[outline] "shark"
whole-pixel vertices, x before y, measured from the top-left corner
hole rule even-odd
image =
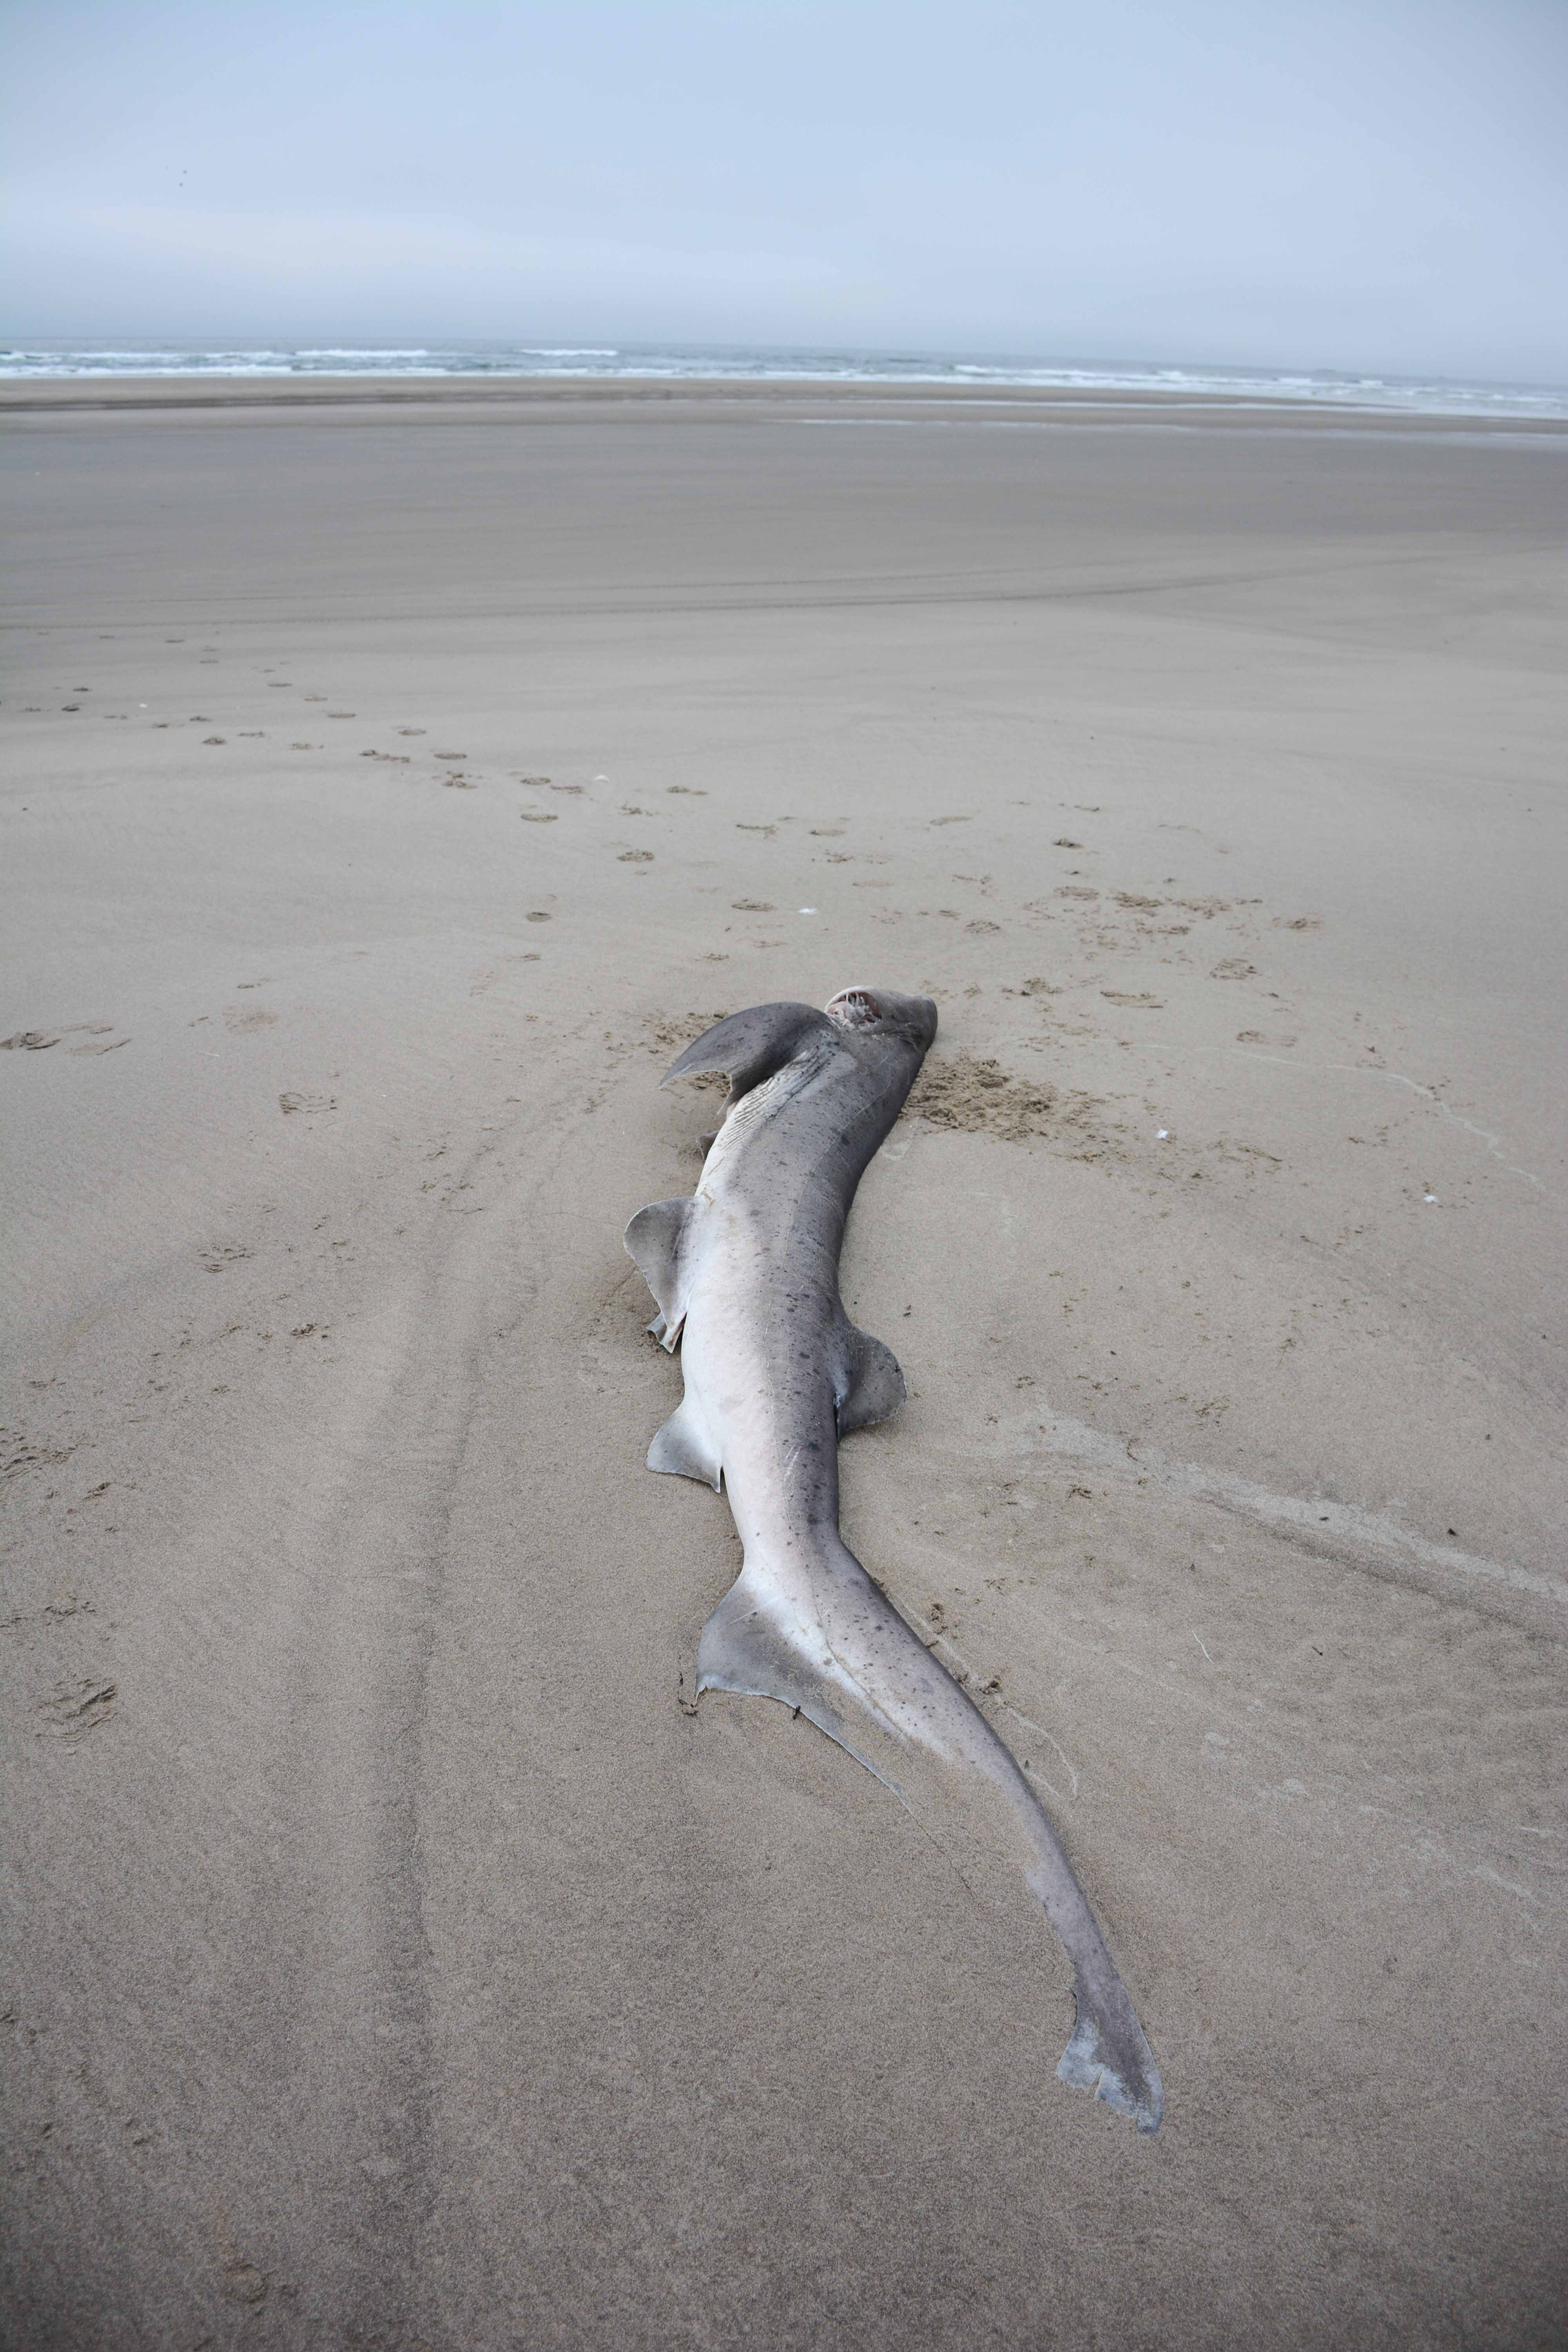
[[[658,1309],[648,1329],[682,1363],[683,1400],[652,1439],[647,1465],[725,1491],[744,1555],[738,1578],[701,1628],[696,1689],[773,1698],[804,1716],[889,1787],[964,1870],[965,1840],[1016,1867],[1072,1962],[1076,2020],[1057,2075],[1152,2133],[1163,2117],[1162,2080],[1135,2009],[1058,1831],[1008,1745],[846,1545],[839,1526],[838,1442],[892,1415],[907,1394],[893,1351],[851,1322],[840,1299],[839,1258],[858,1181],[896,1121],[938,1027],[930,999],[859,986],[837,993],[824,1010],[787,1001],[750,1007],[719,1021],[679,1054],[662,1083],[713,1072],[729,1081],[724,1113],[692,1195],[650,1203],[629,1221],[624,1241]]]

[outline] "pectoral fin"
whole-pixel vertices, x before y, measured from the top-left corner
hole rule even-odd
[[[847,1327],[847,1357],[845,1392],[837,1401],[837,1434],[841,1438],[855,1430],[872,1425],[890,1416],[905,1400],[908,1392],[901,1370],[890,1349],[885,1344],[851,1325]]]
[[[836,1035],[835,1024],[816,1008],[803,1003],[782,1002],[750,1008],[720,1021],[689,1045],[674,1063],[661,1083],[667,1085],[678,1077],[710,1071],[721,1072],[729,1080],[731,1104],[783,1066],[807,1038],[821,1033]]]

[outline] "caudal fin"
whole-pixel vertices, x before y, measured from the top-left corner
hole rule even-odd
[[[1058,2078],[1068,2086],[1086,2090],[1133,2122],[1142,2133],[1157,2131],[1163,2116],[1163,2085],[1150,2048],[1119,1978],[1110,2002],[1100,2007],[1080,1971],[1076,1979],[1077,2024],[1057,2069]]]
[[[801,1712],[892,1789],[974,1889],[1011,1903],[1019,1877],[1058,1936],[1073,1965],[1077,2022],[1057,2072],[1065,2085],[1087,2090],[1148,2133],[1159,2128],[1163,2092],[1147,2039],[1059,1835],[1005,1742],[835,1537],[810,1560],[779,1567],[750,1552],[741,1577],[704,1626],[698,1659],[699,1688],[773,1697]]]

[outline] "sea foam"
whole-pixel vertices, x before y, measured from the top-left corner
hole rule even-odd
[[[499,341],[409,346],[184,343],[127,341],[114,345],[40,341],[0,350],[0,379],[201,375],[556,378],[758,381],[997,388],[1079,398],[1096,394],[1237,402],[1291,403],[1343,409],[1504,419],[1568,417],[1568,388],[1392,377],[1384,374],[1097,362],[823,348],[531,345]]]

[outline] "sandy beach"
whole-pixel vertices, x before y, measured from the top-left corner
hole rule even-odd
[[[20,2347],[398,2347],[398,2352],[1267,2347],[1557,2346],[1567,2292],[1564,1454],[1568,430],[1179,400],[737,385],[303,386],[127,382],[0,388],[7,539],[0,1097],[5,1200],[5,2343]],[[783,1707],[689,1692],[697,1635],[739,1560],[722,1498],[643,1465],[680,1388],[620,1234],[641,1204],[691,1188],[713,1096],[658,1079],[716,1014],[864,982],[934,996],[942,1025],[913,1100],[860,1190],[843,1270],[849,1311],[900,1354],[909,1404],[843,1447],[847,1539],[1029,1766],[1102,1919],[1164,2075],[1166,2121],[1151,2139],[1054,2079],[1072,2016],[1068,1967],[1037,1913],[983,1901],[871,1776]]]

